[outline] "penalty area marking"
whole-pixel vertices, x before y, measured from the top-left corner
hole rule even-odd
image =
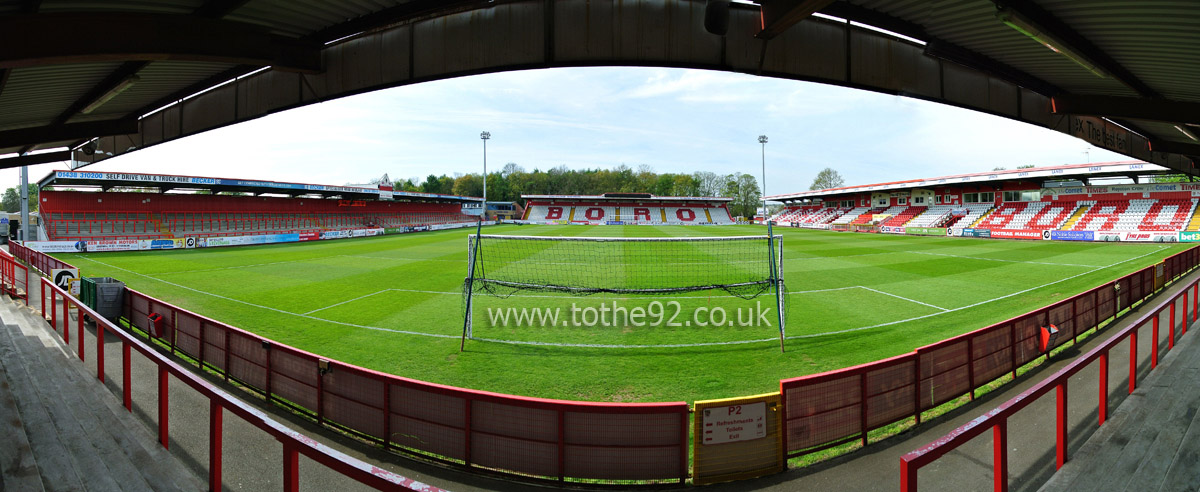
[[[337,321],[284,310],[240,300],[200,290],[130,270],[80,255],[82,259],[179,288],[248,306],[255,307],[274,312],[337,325],[394,333],[438,338],[459,339],[459,335],[438,334],[385,328]],[[971,308],[1012,297],[1057,284],[1154,254],[1167,248],[1164,246],[1148,253],[1100,267],[1074,275],[1016,292],[953,309],[946,309],[940,312],[895,321],[860,327],[820,333],[786,336],[787,340],[814,338],[879,328],[928,318]],[[674,344],[634,345],[610,344],[581,344],[546,342],[503,340],[471,337],[473,340],[514,345],[547,346],[593,348],[680,348],[776,342],[779,338],[768,338],[752,340]],[[387,291],[413,292],[451,295],[462,295],[458,292],[410,290],[408,289],[386,289],[362,297],[368,297]],[[863,287],[859,286],[794,292],[796,294],[845,290]],[[867,289],[886,295],[890,294],[872,289]],[[334,306],[327,306],[316,311],[327,309]],[[338,303],[343,304],[357,299]],[[701,295],[694,298],[706,298]]]

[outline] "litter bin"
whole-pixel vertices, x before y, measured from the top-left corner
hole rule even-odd
[[[1054,346],[1060,332],[1054,324],[1051,324],[1047,327],[1040,327],[1039,348],[1042,353],[1047,353],[1050,348]]]
[[[161,314],[155,313],[148,314],[148,335],[155,338],[161,338],[163,335],[163,330],[165,322],[165,318]]]
[[[123,312],[125,284],[112,278],[106,277],[83,278],[80,288],[80,300],[86,305],[110,321],[115,322]]]

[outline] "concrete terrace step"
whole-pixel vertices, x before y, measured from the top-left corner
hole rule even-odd
[[[7,373],[18,368],[19,360],[11,355],[0,341],[0,435],[4,436],[6,441],[0,448],[0,490],[44,491],[36,462],[25,429],[25,424],[21,418],[17,404],[12,394],[12,383]],[[5,326],[1,328],[6,332],[0,336],[5,339],[13,327]],[[14,368],[9,370],[6,363]]]
[[[1200,393],[1195,390],[1197,377],[1200,377],[1200,347],[1194,339],[1197,335],[1191,334],[1181,338],[1173,350],[1164,357],[1160,365],[1114,413],[1110,421],[1096,432],[1070,461],[1042,487],[1043,491],[1059,490],[1080,491],[1100,490],[1153,491],[1200,490],[1200,414]]]
[[[37,485],[3,486],[4,490],[130,490],[203,490],[205,486],[168,452],[159,446],[150,431],[123,408],[118,401],[78,360],[71,347],[65,347],[39,316],[10,302],[0,301],[0,315],[5,321],[0,338],[0,358],[4,361],[9,393],[0,394],[0,406],[5,395],[11,398],[28,441],[34,472],[21,475],[4,470],[4,481],[33,474]]]

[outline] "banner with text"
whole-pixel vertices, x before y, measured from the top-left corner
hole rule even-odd
[[[1017,239],[1043,239],[1043,231],[1038,230],[1020,229],[990,229],[990,237],[994,238]]]
[[[1050,235],[1049,240],[1070,241],[1095,241],[1095,231],[1065,231],[1053,230],[1049,231]]]
[[[947,228],[915,227],[905,227],[905,233],[911,235],[934,236],[944,236],[948,235]]]

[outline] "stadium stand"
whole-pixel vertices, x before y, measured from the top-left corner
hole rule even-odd
[[[105,192],[99,193],[45,190],[41,194],[41,211],[45,219],[45,230],[49,240],[136,239],[272,234],[288,232],[322,231],[385,227],[419,226],[475,221],[475,217],[462,214],[458,203],[370,201],[353,201],[306,198],[302,199],[267,197],[184,194],[160,194]]]
[[[935,227],[938,223],[948,219],[954,207],[949,205],[937,205],[928,207],[920,214],[915,217],[905,225],[909,227]]]
[[[1189,200],[1159,200],[1151,205],[1137,229],[1144,231],[1175,231],[1183,229],[1192,215],[1197,203],[1196,199]]]
[[[1026,224],[1026,228],[1042,230],[1057,229],[1065,223],[1079,206],[1078,202],[1072,201],[1055,201],[1051,202],[1034,202],[1037,203],[1044,203],[1040,210],[1029,219]]]
[[[1033,229],[1037,230],[1056,229],[1066,221],[1078,206],[1076,201],[1037,201],[1033,202],[1014,202],[1006,203],[978,223],[975,227],[1001,229]]]
[[[851,209],[835,207],[826,207],[819,205],[806,205],[808,206],[786,208],[771,218],[776,224],[815,228],[821,228],[844,214]]]
[[[899,207],[901,210],[892,217],[884,221],[881,225],[886,226],[895,226],[897,227],[904,226],[909,222],[926,211],[927,207],[917,206],[912,207]],[[889,211],[884,213],[891,213],[892,209],[889,209]]]
[[[591,225],[621,224],[628,225],[684,225],[703,224],[723,225],[735,223],[726,206],[728,199],[657,197],[647,196],[640,199],[624,199],[602,196],[591,197],[530,195],[525,197],[529,200],[524,220],[540,223],[567,223]]]
[[[1114,230],[1114,228],[1130,204],[1130,201],[1108,200],[1095,202],[1084,216],[1082,216],[1075,224],[1073,230]]]
[[[971,203],[964,206],[966,213],[965,215],[958,215],[950,217],[945,223],[938,226],[950,228],[955,227],[971,227],[975,222],[988,213],[992,209],[994,205],[990,203]]]
[[[875,215],[882,214],[888,209],[873,208],[875,209],[869,209],[865,212],[859,215],[848,222],[850,224],[867,224],[873,219]]]
[[[807,205],[799,207],[788,207],[782,210],[777,214],[771,217],[770,220],[780,224],[790,225],[794,223],[799,223],[804,219],[809,217],[819,212],[822,208],[820,205]]]
[[[844,214],[831,221],[830,224],[841,225],[849,224],[870,211],[872,209],[868,207],[857,207],[850,210]],[[867,215],[867,219],[869,220],[870,215]]]
[[[1133,199],[1131,200],[1105,200],[1096,202],[1072,227],[1073,230],[1111,231],[1170,231],[1185,230],[1196,211],[1197,200],[1169,199]]]
[[[1028,220],[1029,216],[1022,220],[1018,219],[1029,204],[1028,202],[1009,202],[1002,205],[978,221],[973,223],[974,227],[982,228],[1011,229],[1020,228],[1013,222],[1022,223]]]

